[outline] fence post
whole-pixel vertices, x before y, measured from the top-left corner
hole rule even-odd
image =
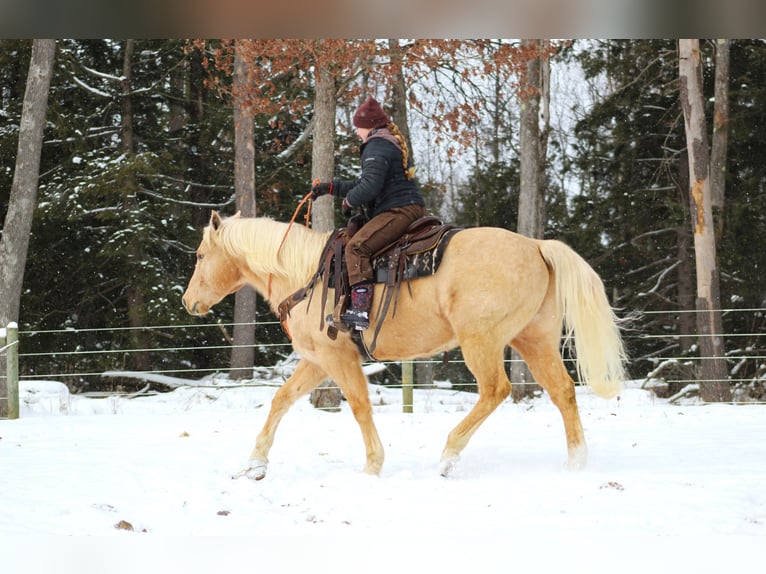
[[[413,413],[413,363],[410,361],[403,361],[401,366],[402,370],[402,386],[403,408],[403,413]]]
[[[19,383],[18,378],[19,374],[18,361],[18,325],[14,322],[10,322],[4,330],[5,334],[4,338],[0,339],[0,344],[2,344],[2,351],[5,355],[6,369],[7,419],[19,419]]]

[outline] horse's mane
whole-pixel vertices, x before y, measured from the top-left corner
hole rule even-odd
[[[253,271],[300,279],[305,282],[313,275],[319,264],[319,259],[329,235],[313,231],[300,224],[294,224],[288,228],[288,224],[264,217],[252,218],[229,217],[223,220],[219,230],[219,239],[223,248],[234,257],[244,256],[247,263]],[[210,230],[209,225],[204,232],[203,241],[210,241]]]

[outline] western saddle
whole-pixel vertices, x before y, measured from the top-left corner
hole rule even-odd
[[[327,322],[327,335],[334,340],[337,336],[338,331],[352,331],[352,336],[368,359],[372,360],[378,334],[393,299],[394,303],[392,317],[396,311],[396,305],[402,282],[406,281],[411,295],[409,280],[434,274],[438,268],[445,249],[452,236],[462,229],[450,224],[445,224],[436,216],[426,216],[413,222],[401,237],[373,255],[371,259],[375,282],[384,284],[384,289],[377,306],[378,321],[370,347],[366,347],[359,332],[350,328],[339,319],[348,304],[350,290],[344,255],[346,242],[360,226],[358,220],[350,219],[347,227],[336,230],[329,238],[322,253],[317,271],[306,286],[293,293],[278,306],[279,317],[286,334],[291,337],[285,322],[293,308],[308,297],[307,312],[315,289],[321,283],[321,301],[322,309],[319,328],[323,330]],[[330,287],[334,290],[333,312],[325,317],[324,311]]]

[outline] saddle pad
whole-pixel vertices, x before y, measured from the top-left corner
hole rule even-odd
[[[397,280],[407,280],[432,275],[438,270],[444,251],[452,236],[461,229],[453,227],[434,237],[434,243],[429,247],[414,253],[405,253],[404,264],[400,267],[399,262],[395,260],[396,254],[389,252],[384,253],[374,258],[371,263],[374,271],[374,282],[379,283],[385,283],[389,278],[389,272],[393,264],[401,269]]]

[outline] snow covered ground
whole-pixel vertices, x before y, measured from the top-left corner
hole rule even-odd
[[[378,429],[387,451],[381,477],[362,474],[364,452],[358,428],[345,402],[340,413],[319,412],[302,398],[285,417],[277,434],[266,480],[231,479],[244,465],[267,413],[275,386],[223,388],[187,387],[151,397],[93,399],[72,395],[58,382],[21,382],[22,419],[0,422],[0,553],[0,572],[72,572],[289,571],[304,567],[321,572],[505,571],[544,572],[573,567],[575,572],[722,572],[762,572],[763,540],[766,530],[766,410],[763,406],[671,405],[638,388],[626,389],[618,399],[605,401],[580,388],[578,400],[590,450],[590,463],[584,471],[565,471],[565,439],[559,413],[545,398],[522,404],[506,402],[487,420],[464,451],[456,476],[446,480],[438,475],[438,459],[448,432],[474,403],[476,396],[443,388],[415,391],[415,414],[401,413],[401,391],[370,385]]]

